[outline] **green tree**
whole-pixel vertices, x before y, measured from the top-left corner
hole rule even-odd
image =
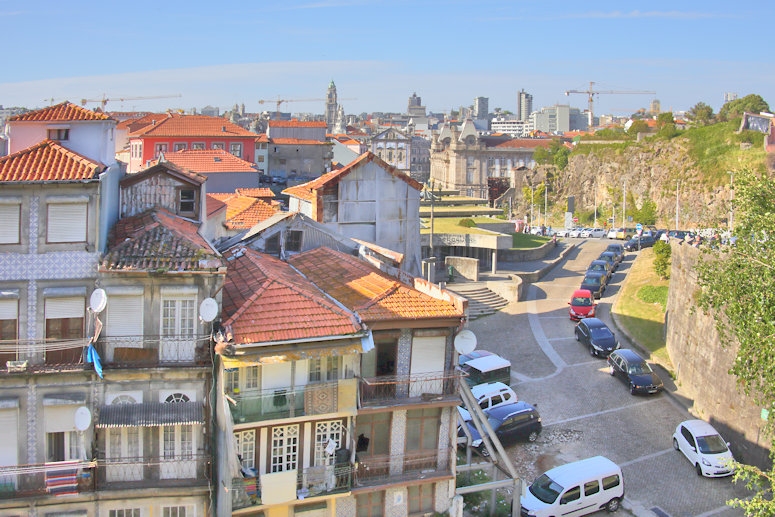
[[[694,125],[703,126],[711,123],[714,115],[711,107],[703,102],[699,102],[687,111],[687,117]]]
[[[657,213],[657,207],[655,201],[649,198],[643,200],[642,207],[633,211],[630,215],[638,222],[645,225],[652,225],[656,223]],[[627,213],[631,213],[629,209]]]
[[[766,112],[770,111],[768,104],[760,95],[755,94],[751,94],[741,98],[725,103],[720,110],[717,117],[719,121],[728,121],[742,116],[743,112],[755,113]]]
[[[633,121],[633,122],[630,126],[627,131],[628,134],[635,136],[639,133],[644,133],[649,131],[649,127],[646,121],[638,119]]]
[[[666,242],[659,240],[654,244],[653,248],[655,256],[653,263],[653,266],[656,273],[661,279],[668,279],[670,270],[671,246]]]
[[[730,371],[736,378],[739,385],[757,404],[771,411],[775,408],[775,302],[775,210],[775,183],[767,174],[744,170],[735,172],[735,246],[707,250],[697,267],[700,289],[696,300],[700,309],[714,317],[722,346],[726,343],[738,343],[737,356]],[[747,516],[775,516],[775,467],[765,472],[752,466],[739,464],[734,479],[758,491],[753,498],[731,500],[730,504],[742,508]],[[771,444],[770,450],[775,451],[771,423],[767,430]]]

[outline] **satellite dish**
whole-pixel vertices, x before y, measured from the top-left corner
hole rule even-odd
[[[93,291],[90,298],[90,307],[96,314],[101,312],[105,309],[107,302],[107,297],[106,293],[104,289],[98,288]]]
[[[218,314],[218,304],[216,300],[210,297],[203,299],[200,305],[199,310],[200,316],[203,321],[208,322],[212,322]]]
[[[454,339],[454,345],[457,352],[462,355],[468,354],[475,350],[477,345],[477,339],[474,333],[470,330],[464,329],[457,334]]]
[[[75,428],[79,431],[85,431],[91,425],[92,417],[90,410],[84,406],[80,406],[75,412],[74,418],[74,422]]]

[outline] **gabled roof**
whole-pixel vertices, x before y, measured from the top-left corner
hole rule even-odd
[[[114,120],[103,112],[96,112],[66,101],[65,102],[40,109],[13,116],[9,118],[9,122],[58,122],[81,121],[91,121]]]
[[[273,191],[269,188],[264,187],[260,188],[237,188],[235,192],[240,195],[245,196],[264,199],[274,199],[275,195]]]
[[[324,247],[319,247],[290,257],[287,261],[317,286],[350,310],[357,312],[363,321],[368,324],[379,321],[402,320],[426,320],[463,317],[464,313],[450,302],[438,299],[415,289],[382,272],[368,263],[353,256]]]
[[[207,213],[208,219],[213,216],[218,212],[226,209],[226,204],[221,200],[211,194],[207,194]]]
[[[325,121],[300,121],[296,119],[291,120],[268,120],[268,127],[285,128],[327,128],[327,125]]]
[[[287,138],[271,138],[270,141],[272,144],[281,145],[319,145],[317,146],[326,145],[331,145],[330,142],[311,139]]]
[[[186,219],[175,216],[163,208],[156,208],[134,216],[120,219],[111,230],[109,240],[109,248],[99,268],[109,271],[131,271],[154,272],[158,271],[185,272],[212,270],[223,266],[222,260],[206,240],[197,233],[198,225]]]
[[[223,254],[228,264],[222,299],[224,325],[231,327],[235,344],[256,343],[268,343],[292,340],[313,340],[335,336],[356,336],[365,331],[353,313],[336,304],[310,282],[286,263],[274,257],[260,253],[248,248],[236,247]]]
[[[0,158],[0,182],[26,182],[81,181],[97,179],[99,174],[106,168],[102,163],[94,161],[74,152],[55,142],[48,139],[10,155]]]
[[[528,138],[523,138],[521,139],[509,139],[487,147],[498,148],[527,148],[548,147],[551,143],[552,139]]]
[[[254,165],[222,149],[211,149],[209,150],[188,150],[164,153],[160,158],[160,162],[170,162],[180,168],[187,169],[199,173],[240,172],[258,172]]]
[[[208,196],[226,203],[227,208],[225,224],[228,229],[247,229],[251,228],[256,224],[269,218],[279,211],[279,209],[264,201],[255,197],[241,195],[237,193],[223,194],[208,194]]]
[[[254,138],[258,135],[235,124],[224,118],[199,115],[186,115],[175,113],[166,113],[163,118],[130,133],[130,138],[151,137],[203,137],[218,138],[249,137]]]
[[[124,187],[144,181],[149,177],[156,174],[168,174],[177,178],[182,181],[196,185],[200,185],[206,182],[207,176],[188,170],[177,167],[173,164],[168,162],[158,163],[150,167],[139,172],[128,175],[120,181],[121,186]]]
[[[372,162],[382,167],[388,173],[402,180],[417,190],[422,190],[422,185],[421,183],[388,164],[378,157],[369,151],[367,151],[343,168],[324,174],[317,178],[309,182],[284,189],[283,193],[303,200],[310,201],[315,199],[318,190],[322,189],[338,182],[353,171],[358,167],[366,164]]]
[[[153,121],[160,121],[168,115],[165,113],[147,113],[142,115],[124,120],[119,122],[116,127],[117,130],[125,130],[130,133],[154,123]]]

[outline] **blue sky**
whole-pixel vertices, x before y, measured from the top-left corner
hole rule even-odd
[[[323,98],[332,79],[346,113],[381,111],[405,112],[409,96],[416,92],[429,110],[440,112],[471,105],[476,96],[488,97],[490,109],[516,110],[516,94],[521,88],[534,96],[534,108],[560,104],[586,109],[586,94],[564,95],[567,90],[587,90],[592,80],[596,91],[653,91],[657,94],[602,94],[595,96],[595,113],[629,114],[659,98],[664,112],[686,110],[701,100],[718,112],[725,92],[761,95],[775,110],[775,42],[767,25],[773,11],[770,1],[754,0],[744,2],[652,0],[648,2],[525,0],[312,0],[260,1],[138,0],[130,2],[72,0],[65,2],[34,0],[0,0],[0,23],[4,43],[3,62],[0,66],[0,105],[42,107],[53,101],[109,98],[108,110],[190,109],[211,105],[226,109],[243,102],[247,111],[274,110],[274,102],[260,106],[259,99],[287,99],[296,101],[282,104],[282,111],[323,113]],[[125,97],[181,95],[167,99],[119,100]]]

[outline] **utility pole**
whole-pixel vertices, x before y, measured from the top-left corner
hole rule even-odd
[[[547,227],[547,222],[548,202],[548,188],[546,182],[544,182],[545,200],[544,221],[544,227]]]
[[[623,203],[622,218],[623,216],[622,223],[622,227],[626,229],[626,180],[624,180],[623,185]]]
[[[596,182],[596,178],[593,183],[594,187],[594,228],[597,228],[597,197]]]

